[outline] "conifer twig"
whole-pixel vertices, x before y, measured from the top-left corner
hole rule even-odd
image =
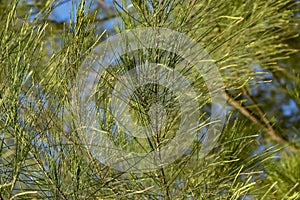
[[[293,151],[297,151],[298,149],[292,145],[291,144],[288,140],[281,136],[271,125],[269,121],[264,115],[262,116],[257,116],[251,113],[248,109],[241,105],[232,97],[226,92],[225,93],[224,91],[223,96],[228,103],[240,112],[247,118],[256,124],[257,124],[264,129],[263,130],[271,137],[271,139],[277,142],[285,145],[292,149]],[[263,114],[263,112],[259,112],[259,115]]]

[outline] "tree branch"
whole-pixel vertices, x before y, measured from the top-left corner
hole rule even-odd
[[[226,92],[224,92],[223,95],[227,102],[241,113],[247,118],[253,122],[257,124],[261,127],[262,127],[265,132],[270,136],[272,140],[277,141],[277,142],[285,145],[292,149],[294,151],[298,151],[298,149],[294,146],[286,139],[281,136],[271,125],[269,121],[265,116],[261,109],[257,106],[256,105],[256,109],[258,109],[259,117],[254,115],[246,108],[241,105],[232,97]]]

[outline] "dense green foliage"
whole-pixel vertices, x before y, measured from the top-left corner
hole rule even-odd
[[[99,1],[73,3],[76,7],[69,22],[59,22],[48,18],[59,3],[55,4],[51,1],[15,1],[0,1],[0,186],[0,199],[203,199],[300,199],[300,122],[300,87],[299,52],[297,2],[292,0],[222,0],[218,1],[206,0],[148,0],[116,1],[112,4]],[[225,126],[215,148],[204,158],[199,158],[197,152],[201,149],[202,143],[196,139],[188,152],[173,163],[153,172],[137,173],[120,172],[102,164],[87,150],[79,135],[84,133],[78,129],[79,119],[73,112],[72,95],[79,69],[94,47],[106,38],[117,32],[138,27],[153,27],[170,28],[188,35],[204,47],[214,61],[223,79],[226,91],[223,97],[227,100],[227,118]],[[181,61],[179,56],[169,52],[155,49],[147,49],[124,55],[114,62],[113,66],[103,74],[97,86],[98,90],[96,106],[103,113],[99,124],[101,128],[121,148],[136,152],[145,151],[159,151],[161,147],[169,143],[176,133],[179,111],[178,102],[172,93],[158,85],[149,85],[140,88],[133,94],[131,113],[136,118],[136,122],[143,125],[149,123],[149,116],[145,114],[149,109],[151,104],[159,102],[167,108],[169,127],[164,129],[164,133],[145,139],[135,138],[129,139],[121,129],[115,129],[116,125],[110,106],[113,88],[122,72],[130,70],[136,65],[146,61],[164,64],[173,69],[178,69],[177,64]],[[188,64],[179,70],[192,84],[197,93],[203,126],[207,126],[210,113],[210,98],[207,87],[200,74],[194,70]],[[116,17],[117,25],[105,31],[105,21]]]

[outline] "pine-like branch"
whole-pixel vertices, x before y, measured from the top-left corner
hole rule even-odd
[[[277,142],[286,146],[294,151],[298,151],[298,149],[293,145],[285,138],[273,127],[268,119],[264,114],[264,113],[258,105],[255,106],[258,111],[258,116],[253,114],[250,110],[243,106],[232,97],[229,93],[225,92],[224,91],[223,96],[230,105],[236,109],[247,118],[251,121],[260,126],[271,138],[273,140]]]

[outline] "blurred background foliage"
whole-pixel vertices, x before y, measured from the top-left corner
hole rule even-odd
[[[218,1],[204,0],[154,0],[110,1],[106,0],[82,1],[0,0],[0,131],[0,199],[300,199],[300,100],[299,5],[297,0],[222,0]],[[125,29],[148,26],[165,27],[185,33],[203,46],[215,61],[223,78],[226,89],[224,96],[228,102],[227,111],[227,121],[218,144],[208,156],[202,159],[198,158],[197,153],[202,145],[197,139],[188,153],[170,165],[162,167],[159,171],[139,174],[119,172],[103,165],[92,157],[78,136],[80,134],[76,128],[77,118],[70,112],[71,108],[70,95],[79,67],[94,47],[106,38]],[[141,60],[149,55],[149,60],[160,61],[169,66],[176,65],[177,56],[161,51],[149,51],[147,55],[140,52],[120,59],[116,64],[116,70],[107,72],[99,83],[99,107],[105,111],[105,116],[101,122],[102,128],[110,134],[114,132],[115,123],[109,107],[112,88],[120,71],[131,69],[136,63],[135,57]],[[153,151],[169,141],[169,136],[158,143],[154,140],[143,141],[127,141],[122,131],[118,131],[118,144],[126,149],[126,144],[131,142],[132,148],[138,148],[142,145]],[[196,73],[186,73],[187,77],[192,80],[197,91],[208,91],[202,78]],[[136,95],[139,103],[143,94],[152,95],[148,87]],[[209,116],[209,105],[201,105],[198,109]]]

